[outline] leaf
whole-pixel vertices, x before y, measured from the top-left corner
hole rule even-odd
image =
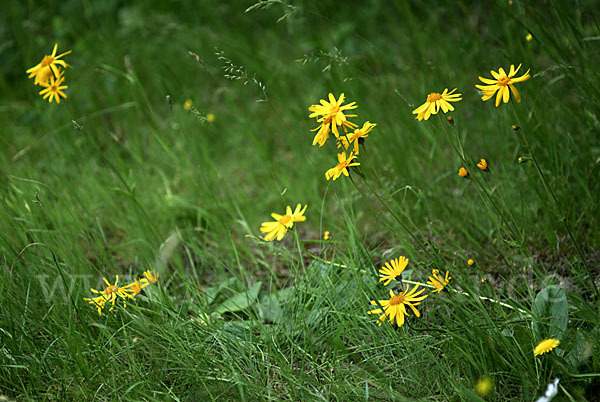
[[[231,278],[219,283],[218,287],[209,287],[204,289],[203,293],[206,298],[206,302],[208,305],[212,304],[223,289],[232,287],[239,281],[235,278]]]
[[[283,304],[291,297],[295,289],[288,287],[274,293],[262,296],[259,305],[260,316],[263,321],[269,321],[275,323],[279,323],[283,315],[283,310],[281,306]]]
[[[565,357],[565,361],[569,366],[569,373],[577,373],[577,366],[585,360],[586,360],[586,337],[583,331],[579,327],[575,332],[574,336],[570,336],[570,341],[569,346],[571,347]]]
[[[568,320],[568,304],[566,295],[562,288],[555,286],[548,286],[540,291],[536,296],[532,310],[534,318],[534,329],[540,337],[554,337],[559,338],[567,328]]]
[[[262,283],[257,281],[248,291],[241,293],[235,295],[227,300],[217,307],[215,308],[214,312],[218,314],[222,314],[226,312],[234,312],[242,310],[254,304],[258,296]]]

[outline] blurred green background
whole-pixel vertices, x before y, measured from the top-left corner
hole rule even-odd
[[[163,287],[160,324],[165,329],[150,369],[132,360],[125,371],[130,384],[141,375],[149,382],[168,377],[168,384],[145,386],[162,390],[153,398],[206,395],[190,384],[196,374],[212,385],[207,363],[178,374],[160,371],[162,357],[167,367],[190,347],[182,337],[176,353],[166,346],[187,317],[208,311],[207,290],[220,284],[239,293],[261,280],[263,296],[294,285],[310,253],[373,275],[382,262],[399,254],[410,256],[420,277],[432,267],[451,267],[463,281],[477,284],[482,277],[490,278],[496,297],[528,303],[552,274],[582,300],[593,297],[590,273],[598,274],[599,211],[600,105],[598,2],[495,2],[275,1],[195,1],[85,1],[3,2],[0,18],[1,95],[0,108],[0,248],[3,270],[1,286],[4,394],[38,398],[50,384],[62,384],[52,397],[95,398],[99,380],[90,374],[95,360],[116,360],[103,368],[114,377],[123,363],[108,348],[114,334],[130,324],[102,320],[101,329],[76,322],[97,320],[96,312],[82,301],[90,291],[76,280],[67,304],[47,305],[37,275],[93,275],[92,285],[104,275],[138,275],[150,266],[160,269]],[[362,168],[375,187],[406,222],[404,226],[395,221],[357,177],[327,182],[323,173],[337,162],[332,139],[323,148],[311,147],[315,121],[308,118],[308,108],[331,92],[358,103],[356,123],[377,122],[360,156]],[[411,113],[431,93],[456,88],[464,97],[452,115],[475,171],[478,158],[487,158],[492,173],[481,177],[502,211],[509,211],[514,227],[478,197],[474,183],[457,177],[461,162],[445,137],[443,115],[419,123]],[[516,123],[511,103],[496,109],[491,101],[483,103],[474,85],[491,70],[521,64],[533,77],[518,86],[523,101],[514,108],[556,199],[552,199],[532,163],[519,164],[516,159],[529,153],[510,126]],[[262,398],[262,386],[275,398],[362,397],[366,382],[350,385],[339,378],[312,382],[296,375],[290,362],[290,382],[272,387],[267,372],[259,388],[248,377],[223,391],[230,398]],[[68,98],[59,105],[44,101],[25,73],[57,44],[71,68],[65,72]],[[290,233],[282,244],[266,244],[258,239],[260,222],[298,202],[309,205],[306,222],[296,226],[307,252],[296,257],[294,238]],[[474,361],[469,368],[448,372],[449,389],[432,377],[416,390],[416,398],[447,400],[477,379],[476,368],[484,363]],[[528,376],[518,380],[519,366],[498,381],[512,397],[533,398],[547,381],[531,366]],[[328,327],[320,316],[301,338],[306,342],[313,331],[324,331],[326,341],[315,340],[317,355],[331,350],[330,333],[357,338],[356,327]],[[373,283],[348,296],[348,321],[365,312]],[[63,349],[53,352],[51,334],[71,319]],[[381,391],[379,398],[400,398],[415,385],[408,381],[391,394]],[[154,334],[150,312],[136,331]],[[106,399],[123,397],[115,377]],[[364,370],[374,376],[371,365],[344,355]],[[331,289],[316,287],[313,296],[320,301]],[[586,382],[574,395],[589,395],[593,386]],[[320,243],[324,230],[332,232],[332,244]],[[100,340],[92,359],[89,338]],[[474,269],[464,266],[470,256],[478,262]],[[135,387],[129,390],[137,400],[144,394]],[[186,99],[192,99],[193,110],[183,109]],[[74,392],[68,381],[77,383],[81,394]],[[420,371],[411,365],[412,375],[418,380]],[[432,246],[441,258],[431,259]],[[392,388],[393,378],[379,389]]]

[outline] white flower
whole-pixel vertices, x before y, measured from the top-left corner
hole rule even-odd
[[[558,392],[558,387],[559,379],[555,378],[553,382],[549,384],[548,385],[544,395],[538,398],[535,402],[549,402]]]

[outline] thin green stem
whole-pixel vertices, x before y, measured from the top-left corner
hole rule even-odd
[[[472,295],[466,292],[450,288],[445,288],[454,292],[465,296],[472,297],[476,297],[482,300],[489,301],[499,305],[513,310],[518,311],[523,314],[531,316],[530,313],[517,307],[512,306],[506,303],[490,298],[483,296],[476,295]],[[417,285],[421,285],[425,287],[431,288],[435,288],[435,286],[427,284],[421,282],[406,280],[402,280],[402,282]]]
[[[427,244],[433,250],[438,263],[442,264],[442,260],[438,250],[433,243],[428,240],[426,236],[422,233],[420,229],[412,220],[408,214],[404,213],[403,214],[404,219],[409,222],[412,227],[412,230],[416,231],[424,240]],[[385,188],[379,175],[378,170],[372,167],[372,172],[378,185],[383,188]],[[388,193],[389,197],[398,209],[402,210],[402,206],[401,206],[393,195]],[[404,225],[403,227],[408,233],[412,235],[412,231],[408,231],[408,226]],[[368,156],[366,149],[363,145],[364,154]],[[400,222],[399,220],[400,225],[404,223],[404,221]],[[413,238],[417,238],[414,235]],[[373,166],[371,163],[370,166]]]
[[[512,102],[512,110],[518,125],[518,129],[516,131],[521,141],[526,148],[533,162],[539,177],[547,194],[549,194],[556,209],[560,217],[559,220],[563,225],[581,260],[588,273],[590,281],[593,286],[597,300],[600,300],[600,292],[595,282],[595,277],[587,262],[584,254],[569,226],[567,222],[567,217],[563,212],[559,202],[554,192],[549,184],[533,149],[528,141],[516,108]]]
[[[496,211],[501,220],[507,224],[508,228],[508,232],[516,241],[520,238],[518,229],[515,223],[514,217],[508,211],[505,213],[501,207],[499,206],[476,174],[470,174],[469,177],[474,181],[477,186],[477,192],[480,198],[488,208]],[[439,122],[448,140],[457,154],[461,159],[462,163],[468,166],[471,165],[467,159],[462,142],[456,127],[452,126],[452,129],[455,135],[456,145],[453,141],[444,122],[441,118]],[[506,214],[509,215],[507,218]]]
[[[305,250],[303,246],[301,246],[299,237],[296,230],[290,230],[294,233],[294,237],[296,241],[296,244],[298,248],[299,256],[299,260],[302,267],[304,267],[303,252],[303,250]]]
[[[364,182],[380,203],[400,225],[406,232],[414,241],[414,242],[420,246],[422,250],[432,258],[436,260],[440,264],[442,263],[441,259],[437,253],[432,256],[431,252],[427,248],[423,246],[422,242],[418,239],[405,223],[389,206],[381,197],[375,189],[371,185],[366,177],[362,176]],[[352,181],[354,185],[358,188],[358,186]]]

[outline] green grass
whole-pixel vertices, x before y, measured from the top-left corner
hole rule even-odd
[[[519,1],[477,2],[266,2],[246,11],[254,2],[100,2],[54,1],[42,6],[8,1],[0,18],[0,54],[3,59],[0,153],[0,394],[12,399],[131,400],[393,399],[398,400],[535,400],[555,377],[561,378],[557,400],[597,400],[600,387],[600,319],[597,289],[600,260],[600,92],[598,2],[526,4]],[[321,148],[311,146],[315,124],[307,109],[331,92],[358,103],[356,123],[377,122],[360,153],[360,168],[332,183],[323,174],[337,162],[332,138]],[[432,269],[451,270],[449,288],[426,299],[402,327],[376,324],[376,316],[366,315],[370,300],[387,298],[388,291],[378,280],[377,268],[402,254],[411,260],[403,279],[425,283]],[[150,268],[160,272],[160,280],[129,304],[99,314],[82,299],[118,274],[125,282]],[[25,72],[57,43],[72,68],[67,70],[68,98],[59,105],[44,101]],[[495,108],[492,101],[482,102],[474,85],[491,70],[521,63],[533,76],[518,86],[523,101]],[[296,203],[308,204],[306,219],[280,242],[263,242],[259,224]],[[449,126],[443,114],[419,123],[411,113],[429,94],[449,87],[463,94]],[[539,341],[552,335],[562,342],[552,353],[534,358],[532,350]],[[483,399],[475,394],[475,385],[484,375],[492,379],[495,390]],[[480,172],[474,163],[486,157],[491,172]],[[472,179],[461,179],[456,172],[464,164]],[[464,162],[451,144],[464,145]],[[193,101],[193,111],[182,109],[187,98]],[[331,240],[323,242],[323,231],[331,231]]]

